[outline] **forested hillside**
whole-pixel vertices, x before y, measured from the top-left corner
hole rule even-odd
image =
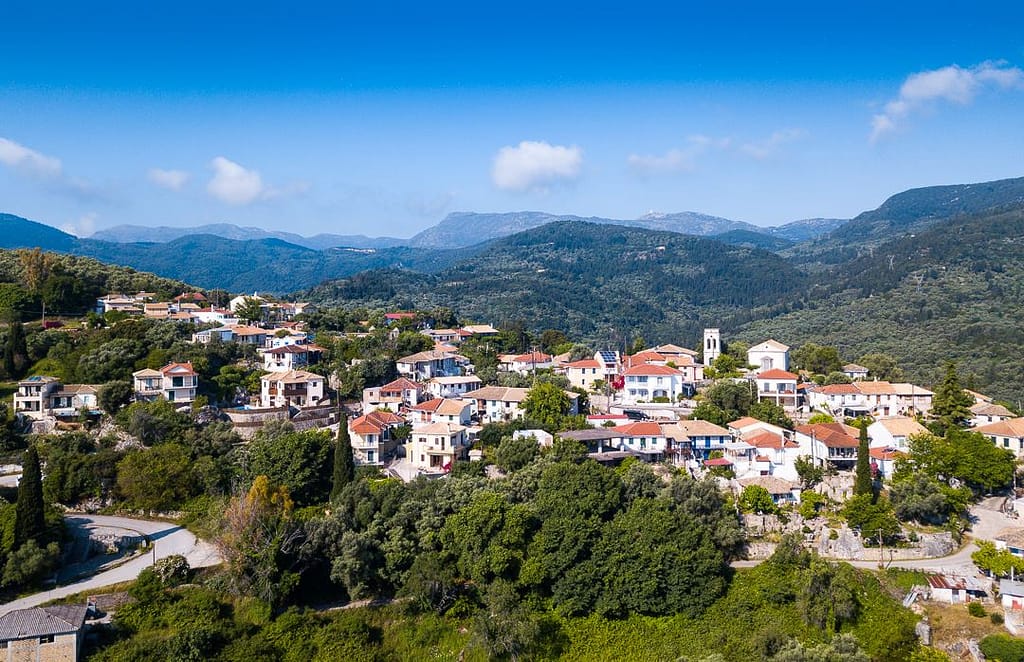
[[[1019,323],[1024,315],[1024,206],[1017,207],[948,220],[918,234],[897,239],[838,267],[831,276],[819,279],[818,295],[804,309],[746,325],[737,335],[750,341],[773,335],[792,345],[813,342],[837,346],[849,360],[871,352],[884,352],[896,358],[910,377],[923,383],[935,383],[944,359],[956,360],[964,373],[973,375],[977,388],[1016,403],[1024,389],[1024,327]]]
[[[451,307],[463,316],[500,323],[523,319],[531,328],[562,328],[579,337],[603,340],[639,335],[662,338],[696,337],[703,325],[739,313],[764,315],[804,291],[807,279],[774,254],[762,250],[730,246],[714,240],[663,232],[578,222],[560,222],[498,240],[480,254],[431,277],[391,272],[371,273],[319,286],[301,295],[328,305],[345,305],[357,300],[360,305],[406,308]]]

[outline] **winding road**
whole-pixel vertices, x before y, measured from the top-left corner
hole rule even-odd
[[[99,570],[97,574],[63,585],[0,605],[0,615],[19,609],[31,607],[69,595],[135,579],[143,569],[153,564],[154,560],[177,554],[184,556],[193,568],[220,564],[221,559],[216,549],[211,545],[197,538],[184,527],[172,523],[98,515],[70,514],[65,517],[68,527],[79,537],[87,535],[90,530],[116,535],[145,537],[154,542],[154,551],[138,556],[107,570],[86,563],[76,566],[79,574]]]

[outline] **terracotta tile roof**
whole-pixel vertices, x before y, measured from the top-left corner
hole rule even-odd
[[[674,368],[666,366],[651,364],[639,364],[628,368],[624,371],[624,375],[629,376],[635,375],[662,376],[674,375],[678,376],[682,374]]]
[[[1024,438],[1024,417],[1008,419],[975,428],[976,431],[986,435],[1020,438]]]
[[[176,375],[187,376],[191,376],[196,374],[191,363],[189,361],[184,363],[170,363],[161,368],[160,371],[162,374],[167,375],[173,372]]]
[[[894,394],[895,390],[890,382],[884,381],[864,381],[854,384],[858,391],[867,395],[877,395]]]
[[[511,361],[518,363],[543,363],[550,362],[553,356],[537,351],[513,356]]]
[[[795,381],[798,379],[798,375],[781,369],[770,369],[757,374],[757,379],[780,380]]]
[[[1002,405],[984,402],[973,405],[969,410],[976,415],[985,416],[990,416],[1013,417],[1013,413]]]
[[[1024,528],[1016,527],[1006,527],[997,532],[993,537],[994,540],[998,540],[1016,548],[1024,548]]]
[[[735,429],[740,429],[761,423],[759,420],[752,417],[747,416],[728,423],[728,427]]]
[[[708,459],[703,462],[704,466],[714,467],[717,466],[731,466],[734,464],[726,458],[722,457],[720,458],[714,458]]]
[[[404,377],[401,377],[381,387],[381,392],[388,392],[410,390],[422,390],[424,386],[414,381]]]
[[[438,422],[440,423],[434,423],[413,429],[413,435],[419,435],[423,434],[430,435],[445,435],[452,436],[467,429],[463,426],[450,423]]]
[[[796,431],[802,434],[813,437],[829,448],[841,448],[858,447],[859,439],[849,433],[858,434],[858,430],[840,423],[824,423],[820,424],[797,426]]]
[[[870,457],[879,460],[894,460],[903,457],[907,457],[908,454],[892,448],[870,448],[869,453]]]
[[[590,368],[599,368],[603,366],[594,359],[585,359],[566,364],[565,367],[568,368],[577,368],[581,369]]]
[[[846,372],[865,373],[869,372],[867,368],[854,363],[850,363],[843,366],[843,371]]]
[[[674,423],[682,432],[688,436],[731,436],[731,432],[727,429],[707,421],[696,419],[698,420],[682,420]]]
[[[772,495],[780,495],[789,494],[793,488],[793,484],[788,481],[772,476],[756,476],[752,477],[744,478],[738,480],[739,484],[745,487],[752,485],[763,487]]]
[[[321,380],[325,377],[307,371],[297,370],[292,370],[288,371],[281,371],[265,373],[260,379],[278,382],[288,382],[292,383],[305,382],[313,380]]]
[[[680,355],[693,357],[697,355],[696,351],[673,344],[665,344],[652,348],[648,351],[656,352],[663,355]]]
[[[748,436],[744,436],[743,440],[749,444],[761,449],[768,448],[772,449],[789,448],[794,448],[800,446],[796,442],[785,440],[782,436],[766,431],[761,431]]]
[[[397,363],[415,363],[449,359],[454,359],[456,355],[446,352],[442,352],[434,350],[429,350],[425,351],[403,357],[397,360]]]
[[[895,436],[908,436],[928,432],[928,430],[914,419],[907,417],[894,417],[896,418],[881,419],[877,422],[891,434]]]
[[[816,388],[817,392],[829,395],[838,395],[859,394],[861,391],[853,384],[833,384]]]
[[[465,393],[464,397],[479,400],[522,402],[527,397],[528,389],[522,388],[491,386],[488,386]]]
[[[388,411],[374,411],[349,421],[348,426],[350,431],[354,433],[361,434],[373,433],[380,434],[385,426],[396,425],[400,425],[405,423],[404,419]]]
[[[618,426],[612,429],[616,436],[630,437],[643,436],[649,436],[658,437],[663,436],[662,428],[658,423],[652,422],[635,422],[630,424]]]

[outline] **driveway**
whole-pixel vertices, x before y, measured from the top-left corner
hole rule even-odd
[[[114,584],[135,579],[143,569],[153,564],[154,560],[177,554],[185,556],[191,567],[205,567],[220,564],[221,558],[213,546],[196,538],[193,534],[179,525],[171,523],[98,515],[71,514],[66,516],[66,522],[70,528],[83,534],[90,530],[97,530],[116,535],[147,537],[154,542],[154,550],[108,570],[103,571],[88,562],[76,566],[81,572],[100,571],[89,577],[36,594],[0,605],[0,615],[16,610],[39,605],[45,602],[76,593],[97,589]]]

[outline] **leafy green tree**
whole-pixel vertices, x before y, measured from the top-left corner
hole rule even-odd
[[[751,386],[746,383],[739,383],[727,380],[717,382],[705,391],[703,395],[704,401],[708,402],[724,412],[724,417],[727,422],[737,419],[748,414],[752,403]]]
[[[40,541],[46,532],[45,515],[45,509],[40,462],[37,448],[33,444],[24,453],[22,463],[22,475],[18,485],[14,534],[14,547],[19,547],[31,540]]]
[[[563,389],[549,383],[539,383],[530,389],[522,403],[522,407],[528,419],[535,421],[547,431],[553,433],[561,431],[563,423],[569,412],[571,404],[570,399]]]
[[[57,568],[60,555],[58,543],[52,542],[44,547],[34,539],[30,539],[10,554],[4,566],[2,585],[10,587],[20,587],[27,586],[51,573]]]
[[[821,412],[817,412],[811,416],[808,420],[808,424],[811,425],[827,423],[834,423],[835,421],[834,417],[826,413]]]
[[[936,387],[929,415],[935,419],[943,432],[951,427],[964,427],[972,415],[970,408],[974,403],[974,398],[961,387],[954,362],[947,362],[945,370],[945,375],[942,382]]]
[[[237,307],[234,312],[239,319],[252,323],[262,322],[264,317],[264,311],[261,305],[262,303],[260,299],[252,297],[245,297],[241,303]]]
[[[462,577],[479,585],[488,584],[499,578],[511,581],[517,578],[524,559],[531,529],[533,525],[529,508],[524,505],[511,505],[499,494],[489,491],[477,492],[468,505],[447,518],[440,535],[444,548],[453,558]]]
[[[339,495],[344,487],[354,480],[355,474],[355,469],[353,453],[350,436],[348,429],[348,418],[345,414],[339,418],[337,438],[334,451],[331,491],[330,496],[332,500]]]
[[[192,422],[187,414],[177,411],[172,403],[164,400],[157,400],[152,402],[136,402],[121,410],[116,417],[117,422],[125,431],[139,439],[145,446],[153,446],[168,441],[180,439],[191,426]]]
[[[1012,483],[1015,467],[1015,458],[1009,450],[997,447],[978,432],[949,428],[944,438],[926,432],[909,438],[909,455],[897,461],[896,480],[915,474],[934,476],[948,485],[957,481],[965,484],[978,494],[1000,489]]]
[[[840,371],[832,371],[826,375],[824,381],[825,385],[842,384],[848,384],[852,382],[849,376]]]
[[[791,352],[791,359],[794,367],[805,370],[813,374],[827,374],[833,372],[841,372],[843,363],[836,348],[829,346],[823,346],[813,343],[807,343]]]
[[[417,331],[402,331],[395,340],[395,356],[401,357],[433,349],[434,343],[432,339],[426,335]]]
[[[892,483],[889,492],[897,517],[904,521],[915,521],[925,524],[939,525],[945,523],[954,515],[962,517],[966,516],[971,493],[967,487],[953,488],[928,475],[917,473],[900,477]]]
[[[1013,554],[1007,549],[998,550],[992,541],[979,540],[975,542],[979,549],[972,554],[972,561],[983,571],[997,577],[1007,577],[1012,574],[1019,575],[1024,573],[1024,560]]]
[[[833,564],[819,558],[813,558],[804,576],[804,584],[802,588],[800,601],[805,620],[810,624],[823,629],[830,634],[837,633],[844,624],[854,620],[859,609],[857,597],[857,583],[854,569],[849,564]]]
[[[772,499],[771,495],[766,488],[758,485],[747,485],[743,490],[740,496],[739,503],[741,510],[748,513],[769,514],[776,512],[776,507]]]
[[[693,420],[704,420],[723,427],[736,418],[731,417],[727,412],[710,401],[702,400],[697,405],[691,413],[690,418]]]
[[[812,490],[805,490],[801,492],[800,499],[799,512],[802,517],[806,519],[811,519],[817,516],[821,508],[827,504],[828,500],[825,496]]]
[[[513,586],[507,582],[496,582],[487,588],[484,595],[484,607],[474,620],[473,635],[472,639],[474,646],[482,650],[489,659],[509,659],[514,662],[527,657],[541,638],[541,630]]]
[[[791,430],[795,427],[793,421],[788,416],[782,406],[767,400],[752,403],[748,411],[748,415],[759,420],[787,429]]]
[[[797,457],[794,463],[797,473],[801,480],[802,486],[806,489],[813,487],[823,480],[825,471],[823,467],[813,462],[810,457],[801,455]]]
[[[116,381],[109,382],[100,387],[97,394],[97,401],[101,409],[112,416],[116,415],[122,408],[130,403],[134,393],[131,383],[127,381]]]
[[[193,480],[190,454],[185,447],[175,443],[165,443],[146,450],[136,450],[128,453],[117,465],[117,484],[119,493],[135,507],[148,511],[156,511],[177,509],[189,498],[197,493],[197,486]]]
[[[871,493],[856,495],[848,500],[843,510],[843,514],[851,528],[859,529],[865,540],[874,540],[877,545],[880,534],[883,543],[891,543],[899,536],[901,529],[889,500],[883,496],[874,501]]]
[[[503,471],[510,472],[516,471],[526,466],[536,458],[539,453],[539,446],[536,438],[532,435],[517,437],[510,436],[503,438],[498,447],[495,457],[496,463]]]
[[[862,421],[860,426],[859,439],[856,464],[856,475],[854,487],[854,495],[873,494],[873,483],[870,464],[869,441],[867,431],[867,423]]]
[[[331,491],[332,467],[331,461],[332,441],[330,432],[317,430],[295,431],[291,424],[286,423],[282,425],[267,425],[254,435],[245,452],[246,473],[252,480],[261,475],[266,476],[271,484],[286,486],[291,498],[301,506],[323,503],[328,500]]]
[[[892,356],[882,353],[872,353],[863,355],[857,362],[864,367],[868,368],[868,374],[869,378],[886,381],[894,381],[899,382],[905,378],[903,371],[898,365],[897,361]]]

